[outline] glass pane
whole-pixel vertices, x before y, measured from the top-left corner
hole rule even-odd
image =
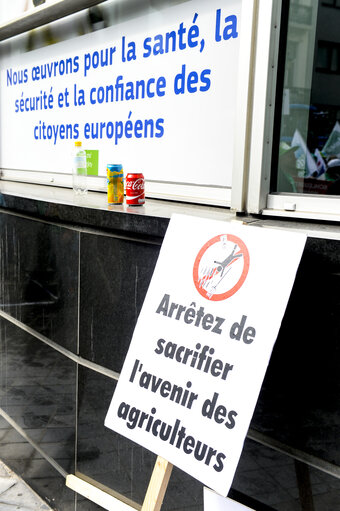
[[[238,491],[246,494],[248,498],[254,500],[243,500],[244,504],[257,511],[322,511],[339,509],[340,495],[340,480],[317,469],[313,468],[271,448],[265,446],[248,439],[246,439],[241,459],[238,466],[233,483],[231,495],[233,491]]]
[[[283,89],[280,128],[280,139],[274,150],[278,152],[278,164],[274,166],[274,174],[272,184],[272,191],[277,192],[336,195],[340,194],[340,35],[339,28],[340,19],[339,0],[317,2],[316,0],[292,0],[283,7],[288,10],[287,39],[284,60],[284,68]]]

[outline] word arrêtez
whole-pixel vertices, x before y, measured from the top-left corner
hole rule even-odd
[[[197,327],[201,327],[205,330],[210,330],[214,333],[221,334],[222,332],[221,327],[225,320],[225,318],[215,317],[209,313],[205,314],[204,307],[201,306],[198,310],[195,309],[196,305],[193,301],[189,308],[185,306],[171,302],[170,304],[170,295],[165,293],[155,313],[162,314],[170,318],[174,317],[177,320],[182,320],[187,324],[192,324]]]
[[[221,327],[225,321],[225,318],[222,318],[209,313],[206,314],[203,306],[196,310],[196,306],[195,302],[192,302],[189,307],[173,302],[170,302],[170,295],[166,294],[165,293],[155,313],[157,313],[176,320],[182,320],[187,324],[191,324],[195,326],[214,333],[221,334],[222,330]],[[242,340],[244,344],[248,345],[252,344],[255,339],[256,333],[256,329],[252,326],[248,326],[245,328],[248,318],[246,315],[242,315],[241,321],[232,323],[229,334],[230,339],[240,341]]]

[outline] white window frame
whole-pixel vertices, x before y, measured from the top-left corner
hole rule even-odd
[[[245,210],[251,214],[260,214],[264,216],[281,217],[300,219],[310,219],[320,221],[340,221],[340,197],[336,196],[284,193],[270,193],[270,182],[272,163],[272,151],[276,86],[276,79],[278,64],[279,31],[281,20],[281,14],[282,0],[274,0],[270,10],[266,0],[259,0],[257,36],[255,44],[254,71],[252,109],[249,115],[251,119],[251,134],[248,149],[248,169],[245,169],[245,173],[248,177],[245,205],[243,209],[235,200],[232,205],[239,211]]]

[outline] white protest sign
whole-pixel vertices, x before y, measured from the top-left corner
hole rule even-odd
[[[253,412],[294,280],[305,242],[305,236],[300,234],[179,215],[174,215],[170,222],[153,276],[105,422],[107,426],[163,457],[225,497],[230,488]]]
[[[204,510],[207,511],[253,511],[252,509],[231,499],[222,497],[204,486]]]
[[[70,173],[72,160],[70,154],[76,139],[82,140],[84,149],[99,149],[99,175],[105,176],[107,163],[122,163],[125,170],[143,172],[146,180],[231,187],[240,32],[241,26],[241,0],[193,0],[174,4],[161,2],[140,2],[135,11],[129,11],[124,1],[120,7],[100,5],[100,9],[112,17],[110,27],[26,53],[3,52],[1,58],[0,88],[1,112],[0,134],[1,138],[0,154],[2,168]],[[52,25],[51,30],[53,40],[56,28]]]

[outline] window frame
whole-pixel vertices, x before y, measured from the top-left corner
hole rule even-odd
[[[322,5],[326,7],[338,9],[340,9],[340,1],[338,0],[322,0]],[[336,4],[338,3],[339,5]]]
[[[283,90],[283,85],[278,78],[280,70],[280,57],[278,47],[283,45],[279,40],[277,27],[280,27],[281,42],[287,34],[287,27],[282,12],[282,0],[277,0],[276,5],[276,11],[273,10],[269,34],[265,32],[266,27],[259,25],[257,33],[255,67],[253,106],[251,115],[253,126],[251,140],[251,148],[249,154],[249,175],[246,211],[251,214],[258,214],[266,216],[336,222],[340,222],[340,196],[271,192],[270,181],[277,171],[277,155],[278,149],[274,142],[279,140],[278,131],[281,115],[281,97],[278,103],[278,96]],[[275,77],[271,76],[271,71],[275,73]],[[259,13],[259,20],[264,19]],[[263,3],[261,8],[265,10]],[[265,74],[268,78],[264,79]]]

